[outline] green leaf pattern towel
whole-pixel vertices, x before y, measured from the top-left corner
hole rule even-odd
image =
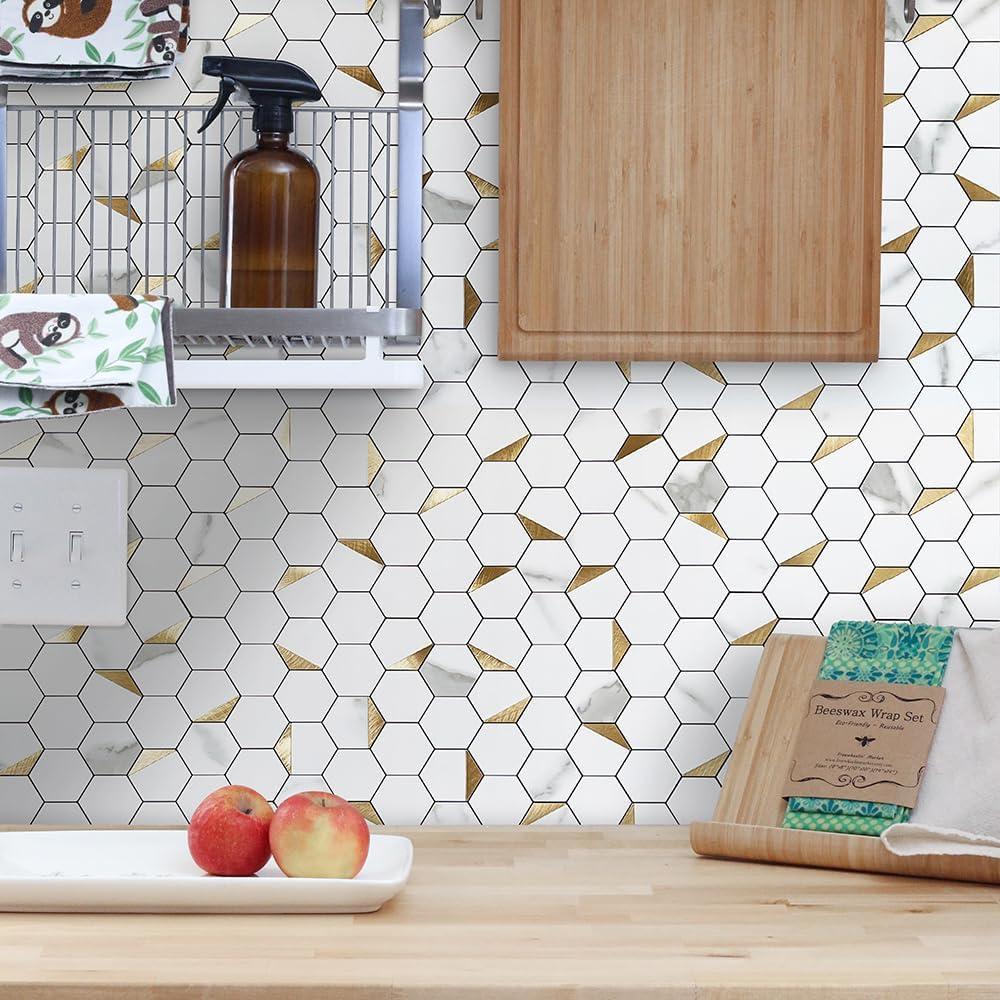
[[[818,679],[937,686],[942,685],[955,629],[923,624],[840,621],[832,625]],[[844,799],[808,797],[790,797],[783,826],[789,828],[878,836],[891,825],[908,820],[910,812],[906,807]]]

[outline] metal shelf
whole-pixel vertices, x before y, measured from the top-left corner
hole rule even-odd
[[[208,111],[203,107],[70,106],[8,105],[7,87],[0,85],[0,143],[7,151],[0,164],[0,278],[4,289],[56,293],[160,294],[173,298],[177,383],[181,388],[420,386],[424,370],[412,352],[421,340],[423,119],[423,0],[401,0],[398,106],[370,108],[298,108],[294,143],[315,162],[322,178],[320,296],[317,309],[218,309],[221,174],[230,157],[252,143],[251,109],[230,107],[203,135],[196,134]]]

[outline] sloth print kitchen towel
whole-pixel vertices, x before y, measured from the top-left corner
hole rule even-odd
[[[0,421],[84,415],[92,411],[125,407],[171,406],[175,403],[171,322],[171,300],[154,296],[0,294]]]
[[[142,80],[169,76],[178,57],[186,49],[190,19],[190,0],[0,0],[0,81],[92,82]]]

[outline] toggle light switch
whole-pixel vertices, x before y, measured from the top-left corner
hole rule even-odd
[[[0,539],[7,539],[7,561],[0,550],[0,624],[121,626],[125,623],[127,610],[127,476],[121,469],[66,469],[0,468]]]

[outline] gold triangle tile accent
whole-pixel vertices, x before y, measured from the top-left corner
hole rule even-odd
[[[682,457],[679,461],[708,461],[714,458],[722,446],[728,436],[724,434],[695,449]]]
[[[1000,100],[1000,95],[994,94],[978,94],[969,96],[961,109],[955,117],[955,121],[965,118]]]
[[[142,540],[141,538],[137,538],[128,542],[126,551],[127,553],[127,562],[134,555]]]
[[[266,14],[258,14],[240,13],[236,18],[225,36],[225,40],[227,41],[247,30],[268,19],[270,15]]]
[[[481,249],[489,251],[499,249],[499,239],[494,239],[487,244],[481,247]]]
[[[705,363],[687,362],[689,366],[721,384],[725,384],[725,380],[715,363],[709,362]]]
[[[977,202],[991,202],[1000,201],[1000,196],[986,188],[960,175],[955,174],[956,179],[962,187],[970,201]]]
[[[617,669],[630,648],[631,643],[624,631],[616,620],[612,620],[611,627],[611,665],[612,669]]]
[[[682,516],[697,525],[715,534],[722,539],[729,540],[720,523],[714,514],[709,512],[694,512],[692,513],[684,513]]]
[[[367,485],[371,485],[384,462],[383,457],[379,451],[373,440],[369,437],[368,442],[368,454]]]
[[[202,243],[196,246],[196,249],[217,250],[221,248],[221,233],[217,233],[210,236]]]
[[[147,170],[150,172],[157,172],[174,171],[180,165],[184,158],[184,148],[179,148],[149,163]]]
[[[339,65],[337,70],[354,79],[379,93],[384,93],[382,86],[369,65],[360,66],[353,66]]]
[[[0,769],[0,776],[7,777],[27,777],[41,756],[43,751],[39,750],[11,764],[4,768]]]
[[[289,670],[318,670],[322,669],[320,666],[287,648],[279,644],[275,644],[275,649]]]
[[[499,93],[485,92],[479,94],[467,114],[467,119],[471,119],[499,104]]]
[[[436,18],[428,19],[424,26],[423,33],[425,39],[462,19],[464,14],[452,14],[450,15],[442,15]]]
[[[616,363],[623,375],[627,381],[631,381],[631,371],[632,361],[618,361]]]
[[[193,720],[197,723],[212,723],[225,722],[231,713],[239,699],[238,694]]]
[[[590,730],[600,736],[626,749],[631,749],[624,735],[621,731],[616,723],[589,723],[584,723],[584,727]]]
[[[565,540],[563,536],[528,517],[519,513],[517,516],[522,526],[529,537],[533,540]]]
[[[955,488],[925,488],[921,492],[911,508],[909,512],[911,516],[928,507],[940,500],[956,492]]]
[[[525,435],[485,457],[483,462],[511,462],[515,461],[529,440],[531,436]]]
[[[72,171],[77,169],[83,162],[92,148],[88,145],[84,145],[73,152],[59,158],[54,165],[54,169],[58,171]]]
[[[881,245],[881,252],[886,253],[906,253],[920,230],[919,226],[910,230]]]
[[[975,265],[973,256],[970,255],[955,279],[970,305],[975,305]]]
[[[202,566],[200,565],[191,567],[178,586],[178,591],[182,591],[187,589],[220,572],[225,567],[219,566]]]
[[[112,93],[127,92],[129,84],[126,82],[108,82],[106,83],[96,83],[92,85],[93,89],[97,91]]]
[[[592,581],[597,579],[613,569],[612,565],[595,566],[581,566],[567,587],[568,594]]]
[[[520,825],[530,825],[558,810],[565,807],[566,803],[562,802],[533,802],[520,822]]]
[[[422,175],[422,179],[421,184],[422,188],[427,186],[426,185],[433,174],[433,170],[426,170]],[[393,196],[397,196],[398,192],[393,192]]]
[[[939,14],[935,15],[919,15],[910,27],[903,41],[910,41],[916,38],[947,20],[949,20],[950,15],[946,14]]]
[[[683,774],[684,777],[717,777],[731,752],[727,750]]]
[[[282,763],[287,773],[292,774],[292,725],[289,723],[284,730],[275,745],[274,750],[279,759]]]
[[[960,593],[965,593],[974,588],[986,583],[1000,578],[1000,567],[980,567],[972,570],[960,589]]]
[[[28,436],[10,448],[0,454],[0,458],[5,459],[28,459],[36,444],[42,437],[42,433],[36,433]]]
[[[369,748],[372,746],[385,725],[385,721],[373,700],[369,697],[368,702],[368,740]]]
[[[510,671],[516,668],[493,655],[469,643],[467,647],[480,666],[482,670],[491,672],[502,671]]]
[[[503,724],[512,724],[518,721],[531,699],[529,697],[521,700],[496,713],[485,720],[486,723]]]
[[[340,544],[379,565],[385,565],[383,560],[371,539],[342,539],[337,540]]]
[[[162,748],[164,749],[143,749],[127,773],[132,776],[163,759],[177,752],[175,749]]]
[[[122,216],[140,225],[142,221],[136,212],[134,206],[130,206],[129,201],[126,197],[118,196],[95,196],[94,201],[105,206],[113,212]]]
[[[484,776],[482,771],[473,757],[467,749],[465,757],[466,772],[465,791],[466,802],[470,799],[478,787]]]
[[[823,386],[819,385],[798,397],[792,400],[780,407],[781,410],[809,410],[816,401],[823,390]]]
[[[143,434],[136,443],[128,457],[129,461],[137,458],[174,437],[173,435],[167,434],[154,434]]]
[[[618,462],[659,439],[662,435],[654,434],[629,434],[617,452],[614,460]]]
[[[152,293],[156,293],[161,292],[168,281],[171,280],[169,276],[156,276],[150,275],[145,277],[138,277],[132,290],[132,295],[137,295],[145,292]]]
[[[883,94],[883,108],[888,106],[902,98],[904,94],[898,93],[892,94]]]
[[[778,623],[778,619],[774,619],[731,641],[731,645],[738,646],[754,646],[763,645],[768,639]]]
[[[857,440],[857,436],[827,436],[812,458],[812,462],[816,463]]]
[[[908,356],[908,361],[946,342],[956,335],[952,333],[922,333],[911,350]]]
[[[635,803],[630,803],[630,804],[619,822],[618,826],[635,826]]]
[[[292,585],[314,574],[320,568],[315,566],[288,566],[275,587],[275,592],[279,592]]]
[[[482,198],[493,199],[499,197],[500,190],[497,185],[467,170],[466,175],[468,179],[478,193]]]
[[[358,810],[369,824],[382,826],[383,822],[381,818],[370,801],[352,801],[350,804]]]
[[[468,277],[463,277],[463,326],[468,328],[471,324],[482,303],[482,301]]]
[[[101,669],[94,671],[103,678],[125,690],[139,697],[143,695],[132,677],[126,669]]]
[[[425,513],[444,503],[465,491],[464,487],[444,488],[438,487],[431,490],[427,497],[424,501],[420,508],[419,513]]]
[[[422,666],[433,649],[433,643],[416,651],[386,667],[387,670],[419,670]]]
[[[67,628],[48,641],[48,643],[69,644],[75,644],[79,642],[87,630],[87,626],[81,625],[75,625]]]
[[[473,581],[469,588],[470,593],[475,591],[504,576],[515,568],[511,566],[484,566],[480,570],[476,577]]]
[[[268,488],[246,487],[240,487],[226,511],[227,514],[251,502],[255,499],[264,494],[269,492]]]
[[[975,450],[974,411],[970,411],[966,417],[958,431],[957,438],[971,460],[975,460]]]
[[[188,623],[189,619],[185,619],[167,627],[156,633],[152,636],[143,640],[144,644],[176,644]]]
[[[26,294],[32,293],[36,290],[38,283],[38,279],[35,279],[26,283],[19,288],[18,287],[18,292]]]
[[[872,572],[862,589],[862,593],[866,593],[875,588],[907,572],[908,567],[903,566],[901,567],[876,567]]]
[[[291,451],[291,410],[286,412],[279,422],[273,433],[273,437],[286,453]]]
[[[374,230],[370,230],[369,237],[369,269],[374,270],[384,254],[385,248]]]
[[[827,543],[825,539],[783,561],[780,565],[784,567],[810,567],[814,565]]]

